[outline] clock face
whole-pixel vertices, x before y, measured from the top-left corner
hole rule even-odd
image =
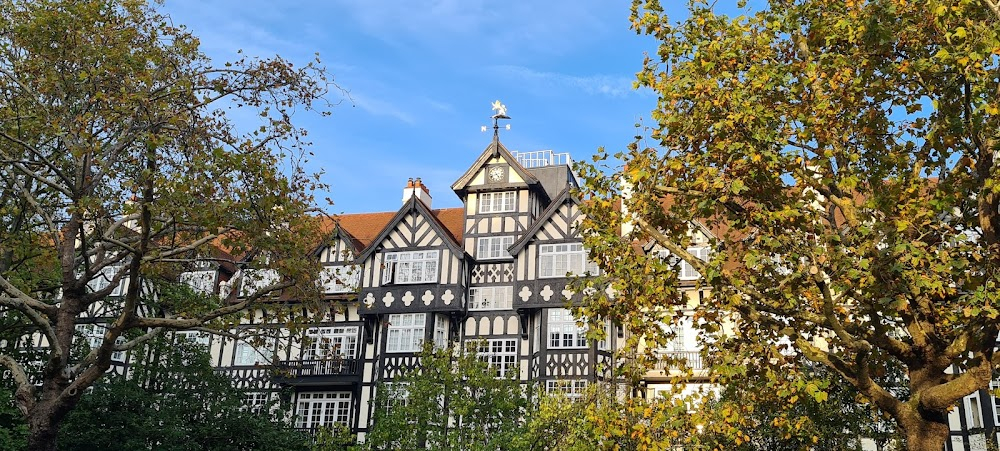
[[[492,167],[489,171],[489,177],[491,181],[499,181],[503,178],[504,174],[503,168],[499,167]]]

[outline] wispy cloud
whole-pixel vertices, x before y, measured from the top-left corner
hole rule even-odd
[[[596,75],[580,76],[552,72],[537,71],[521,66],[502,65],[504,66],[494,66],[491,70],[513,79],[517,79],[530,84],[539,89],[574,89],[593,95],[600,95],[614,97],[622,97],[635,92],[632,88],[633,77],[627,76]]]
[[[572,48],[585,46],[588,40],[605,31],[601,15],[611,5],[599,0],[551,0],[544,2],[513,2],[501,3],[484,0],[332,0],[337,9],[350,16],[360,29],[373,38],[396,44],[407,45],[417,42],[433,47],[461,47],[505,55],[529,53],[536,54],[560,53]],[[621,20],[625,27],[624,13]]]
[[[410,125],[416,123],[414,116],[403,109],[399,103],[384,100],[367,96],[356,91],[351,91],[350,96],[356,106],[370,114],[376,116],[389,117]]]

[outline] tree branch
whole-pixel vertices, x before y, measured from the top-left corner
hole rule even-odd
[[[34,390],[34,386],[28,378],[22,366],[13,358],[6,354],[0,354],[0,364],[8,368],[16,385],[15,397],[17,402],[17,406],[23,415],[27,416],[29,412],[33,410],[35,402]]]

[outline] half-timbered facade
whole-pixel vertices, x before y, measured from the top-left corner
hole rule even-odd
[[[328,220],[328,238],[314,253],[322,267],[322,287],[326,306],[317,310],[301,308],[300,330],[287,330],[285,318],[276,318],[264,308],[242,323],[231,337],[177,332],[179,339],[195,340],[210,349],[214,365],[251,391],[247,402],[263,404],[279,397],[289,402],[296,427],[306,429],[341,424],[363,437],[371,423],[375,391],[381,382],[390,382],[419,364],[417,354],[424,343],[473,349],[494,367],[499,377],[514,373],[519,380],[574,395],[593,382],[610,378],[614,348],[622,332],[609,330],[608,339],[598,343],[590,340],[566,307],[582,298],[568,289],[569,275],[598,271],[589,261],[576,227],[581,218],[578,200],[570,193],[577,183],[567,155],[550,152],[510,153],[496,136],[451,188],[462,202],[462,208],[433,209],[431,193],[419,178],[405,182],[401,207],[395,212],[344,214]],[[270,281],[273,275],[247,271],[212,274],[213,268],[200,268],[182,275],[180,279],[201,290],[244,297]],[[295,303],[283,297],[275,302]]]
[[[289,402],[296,427],[307,429],[336,425],[346,426],[363,438],[372,422],[374,393],[381,382],[390,382],[419,364],[417,353],[425,342],[474,349],[504,377],[513,372],[521,382],[574,396],[593,383],[608,380],[617,364],[614,351],[628,332],[613,325],[602,342],[590,341],[567,307],[580,302],[583,296],[570,290],[570,277],[600,271],[590,260],[576,227],[582,219],[579,200],[572,194],[577,182],[566,155],[549,152],[511,153],[496,137],[451,188],[463,204],[457,208],[433,209],[431,192],[419,178],[406,181],[400,208],[393,212],[345,214],[328,220],[329,237],[314,253],[321,265],[326,308],[316,311],[301,310],[306,326],[290,332],[282,320],[263,309],[239,326],[241,339],[190,332],[175,333],[176,337],[200,342],[212,352],[213,364],[251,391],[247,403],[262,404],[280,397]],[[951,415],[954,434],[948,449],[972,450],[989,437],[995,439],[1000,407],[987,390],[968,397]],[[644,396],[656,396],[672,379],[674,358],[686,359],[696,383],[706,381],[693,323],[682,321],[671,342],[657,352],[669,357],[646,373]],[[180,279],[200,291],[247,296],[268,274],[242,274],[234,268],[215,265],[184,273]],[[705,297],[696,282],[700,275],[681,261],[678,278],[693,306]],[[691,254],[708,259],[712,232],[694,222]],[[642,251],[671,258],[665,250],[649,244]],[[83,336],[100,332],[84,328]]]

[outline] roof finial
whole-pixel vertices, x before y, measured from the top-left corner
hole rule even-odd
[[[499,100],[495,100],[492,104],[492,109],[496,113],[492,116],[493,122],[494,135],[493,138],[494,142],[499,142],[499,120],[504,119],[508,120],[511,119],[507,114],[507,107]],[[510,131],[510,124],[506,124],[505,129]],[[482,131],[486,132],[486,126],[482,126]]]

